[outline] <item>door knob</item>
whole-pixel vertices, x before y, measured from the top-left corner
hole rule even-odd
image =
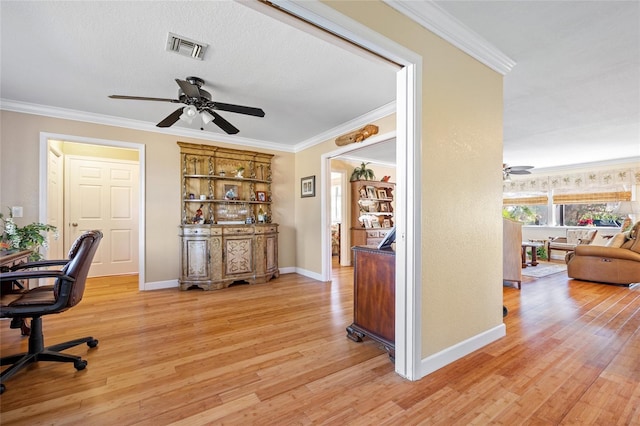
[[[71,224],[73,227],[77,227],[79,225],[77,223],[73,223]]]

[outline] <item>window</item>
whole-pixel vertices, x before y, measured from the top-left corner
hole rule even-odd
[[[549,223],[548,205],[548,198],[546,194],[543,195],[539,194],[526,194],[526,196],[505,198],[503,201],[503,216],[513,219],[528,225],[545,225]]]
[[[342,200],[342,193],[341,189],[342,189],[341,185],[332,185],[331,190],[331,217],[332,223],[337,223],[341,222]]]

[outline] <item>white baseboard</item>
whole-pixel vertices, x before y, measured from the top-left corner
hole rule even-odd
[[[176,288],[179,286],[178,281],[177,279],[173,280],[170,280],[154,282],[148,282],[143,284],[143,291],[152,290],[156,290],[170,288]]]
[[[426,358],[422,359],[421,364],[421,378],[481,348],[505,336],[506,334],[506,328],[504,323],[491,329],[479,334]]]
[[[300,268],[295,268],[294,272],[309,278],[311,278],[318,281],[323,281],[322,276],[322,275],[317,273]]]

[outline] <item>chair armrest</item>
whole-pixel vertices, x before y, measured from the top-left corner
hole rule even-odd
[[[576,247],[574,255],[579,256],[604,257],[625,260],[638,261],[640,266],[640,254],[628,249],[602,246],[586,245],[581,245]]]
[[[10,268],[11,271],[14,271],[26,269],[30,269],[43,267],[60,266],[64,266],[71,260],[67,259],[62,259],[60,260],[46,260],[30,262],[15,265]]]
[[[22,280],[44,278],[56,278],[65,277],[65,275],[62,271],[56,270],[38,270],[34,271],[22,271],[16,272],[0,273],[0,282],[9,282],[17,280]],[[69,279],[73,281],[73,278],[67,277]]]
[[[565,237],[551,237],[553,238],[549,240],[549,243],[567,243],[567,238]]]

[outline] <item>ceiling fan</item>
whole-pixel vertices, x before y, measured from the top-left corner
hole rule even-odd
[[[202,88],[204,82],[201,78],[190,76],[186,80],[174,79],[179,86],[178,99],[160,98],[117,95],[110,95],[109,98],[116,99],[158,101],[185,104],[185,107],[180,107],[157,124],[156,127],[170,127],[180,119],[189,123],[199,115],[203,122],[203,126],[211,122],[215,124],[228,134],[237,134],[239,130],[217,113],[215,111],[224,111],[260,117],[265,117],[264,111],[258,108],[211,101],[211,94]],[[205,130],[202,126],[200,130]]]
[[[516,175],[520,175],[531,174],[530,169],[535,168],[532,166],[510,166],[504,163],[503,164],[503,180],[509,180],[511,174]]]

